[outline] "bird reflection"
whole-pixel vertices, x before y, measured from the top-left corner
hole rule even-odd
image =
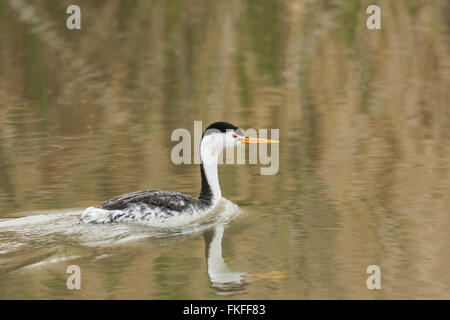
[[[222,258],[222,241],[224,230],[224,224],[220,223],[204,232],[205,246],[205,252],[207,264],[208,275],[213,288],[219,289],[218,294],[232,294],[241,293],[246,285],[252,282],[255,275],[250,273],[231,271]]]

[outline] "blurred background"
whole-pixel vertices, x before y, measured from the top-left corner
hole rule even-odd
[[[250,272],[281,271],[285,276],[252,282],[237,298],[281,299],[336,298],[450,298],[450,250],[450,167],[450,2],[445,0],[420,1],[408,0],[373,1],[357,0],[231,0],[75,1],[81,8],[81,30],[66,29],[66,9],[73,1],[0,0],[0,219],[28,216],[30,211],[89,207],[119,194],[142,189],[157,188],[197,195],[201,187],[198,165],[174,165],[169,158],[175,143],[169,140],[173,129],[185,128],[193,132],[193,120],[203,120],[203,128],[215,121],[227,121],[244,128],[280,128],[280,169],[276,176],[260,176],[258,165],[224,165],[218,168],[223,196],[239,205],[247,214],[225,229],[223,244],[225,261],[232,267]],[[65,289],[65,265],[49,267],[23,274],[18,271],[22,266],[39,261],[32,246],[21,252],[0,254],[0,298],[217,298],[206,274],[203,238],[195,237],[165,245],[151,241],[109,250],[124,250],[115,260],[84,266],[85,273],[93,280],[78,292]],[[373,264],[382,267],[382,290],[366,289],[366,267]],[[371,3],[381,6],[381,30],[368,30],[366,9]],[[58,242],[43,255],[71,251],[76,244]],[[0,231],[0,241],[10,241],[14,234]]]

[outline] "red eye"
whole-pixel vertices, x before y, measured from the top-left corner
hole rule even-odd
[[[237,138],[237,135],[235,134],[232,135],[233,138]]]

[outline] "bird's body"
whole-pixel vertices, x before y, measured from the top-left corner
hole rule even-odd
[[[177,192],[172,192],[161,190],[154,190],[146,190],[138,191],[122,195],[108,200],[99,205],[98,208],[108,210],[123,210],[131,206],[139,204],[144,204],[150,207],[157,207],[171,211],[177,211],[181,212],[187,210],[190,205],[195,205],[196,207],[204,209],[208,204],[197,198],[192,197],[188,195]]]
[[[198,213],[204,213],[208,212],[212,205],[197,198],[182,193],[159,190],[142,190],[119,196],[106,201],[94,208],[88,208],[80,219],[84,222],[99,222],[103,223],[112,222],[120,222],[151,221],[157,219],[162,220],[184,216],[192,216]]]
[[[203,134],[200,147],[201,161],[200,169],[202,182],[201,192],[197,198],[181,193],[154,189],[138,191],[122,195],[108,200],[95,207],[88,208],[81,217],[80,221],[92,223],[146,221],[176,217],[202,214],[210,212],[215,207],[222,197],[218,177],[217,166],[218,156],[223,149],[236,146],[245,143],[272,143],[277,141],[248,138],[244,136],[242,130],[231,124],[223,122],[216,122],[208,127]]]

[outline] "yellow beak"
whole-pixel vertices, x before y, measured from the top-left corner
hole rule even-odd
[[[238,142],[239,141],[246,144],[266,144],[279,143],[279,141],[275,140],[269,140],[265,139],[253,138],[246,137],[244,138],[238,138]]]

